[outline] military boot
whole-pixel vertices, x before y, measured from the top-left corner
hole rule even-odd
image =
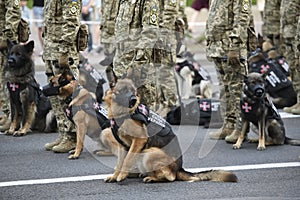
[[[213,132],[209,133],[209,138],[212,139],[225,139],[225,137],[231,134],[234,130],[233,125],[231,129],[231,127],[227,125],[223,125],[222,127],[215,132]]]
[[[291,111],[292,114],[300,115],[300,103],[296,103],[296,105]]]
[[[58,138],[54,141],[49,143],[46,143],[44,146],[47,151],[51,151],[53,148],[53,147],[58,145],[62,142],[63,138],[63,134],[60,133]]]
[[[63,133],[63,138],[61,142],[57,145],[52,148],[52,151],[56,153],[67,153],[71,150],[75,149],[76,145],[76,134],[74,133],[65,133],[64,135]]]
[[[234,130],[231,134],[226,136],[225,139],[226,142],[231,143],[236,143],[237,140],[241,133],[239,130]]]

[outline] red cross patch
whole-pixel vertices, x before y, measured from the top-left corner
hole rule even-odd
[[[247,113],[251,110],[252,110],[252,106],[249,106],[247,102],[245,102],[243,106],[242,104],[242,109],[245,110],[246,114]]]
[[[93,69],[91,65],[92,64],[87,64],[86,63],[85,68],[87,71],[92,71]]]
[[[17,91],[15,90],[19,88],[19,85],[14,83],[12,83],[9,85],[12,91]]]
[[[94,107],[94,109],[99,109],[99,105],[96,101],[93,105]]]
[[[145,105],[139,105],[138,107],[141,113],[143,113],[146,117],[148,114],[148,110],[147,110]]]
[[[208,111],[209,107],[210,109],[210,104],[209,106],[208,102],[204,102],[206,101],[202,102],[203,103],[199,105],[201,109],[202,107],[203,111]]]
[[[267,72],[270,67],[268,66],[270,65],[261,65],[260,69],[261,68],[260,72],[263,74]]]

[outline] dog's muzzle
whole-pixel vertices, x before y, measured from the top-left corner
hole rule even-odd
[[[46,96],[52,96],[59,95],[59,89],[64,86],[70,83],[70,81],[66,80],[62,82],[61,82],[59,86],[55,86],[54,87],[53,82],[51,82],[47,85],[45,85],[42,89],[43,94]]]
[[[261,85],[256,85],[254,88],[254,93],[257,97],[261,97],[264,96],[265,92],[265,90],[263,86]]]
[[[135,94],[131,92],[127,92],[126,94],[121,94],[123,95],[117,94],[115,100],[118,104],[123,106],[126,107],[132,108],[136,103],[137,102],[137,98]]]
[[[7,60],[8,66],[13,67],[16,62],[16,59],[11,57],[11,55]]]
[[[53,83],[49,83],[49,84],[43,87],[42,90],[43,94],[46,96],[51,96],[58,95],[59,93],[60,86],[53,86]]]

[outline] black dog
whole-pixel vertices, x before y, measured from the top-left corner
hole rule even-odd
[[[10,97],[11,117],[11,124],[9,129],[6,133],[16,136],[20,136],[25,135],[30,131],[33,124],[37,115],[40,120],[44,120],[43,125],[39,121],[39,125],[40,129],[46,126],[46,113],[50,112],[51,106],[49,101],[44,95],[43,97],[39,85],[33,76],[35,76],[34,63],[31,58],[33,51],[35,42],[31,41],[24,45],[20,44],[14,44],[8,41],[8,50],[7,63],[5,67],[5,76]],[[42,109],[45,113],[41,117]],[[35,112],[39,109],[40,113]],[[42,107],[38,107],[39,104]],[[45,104],[42,102],[46,102]]]
[[[259,133],[258,145],[257,150],[265,150],[267,145],[281,145],[285,143],[295,145],[300,145],[300,140],[293,140],[285,136],[285,131],[284,124],[276,108],[272,102],[268,97],[265,90],[266,86],[265,76],[258,73],[253,72],[244,77],[244,83],[243,94],[241,98],[241,104],[240,104],[242,115],[242,123],[243,121],[242,131],[237,141],[233,146],[234,149],[238,149],[241,148],[241,145],[246,136],[246,133],[249,128],[249,122],[253,123],[254,125],[258,127]]]

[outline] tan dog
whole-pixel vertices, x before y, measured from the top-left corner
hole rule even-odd
[[[106,110],[97,103],[88,90],[82,87],[78,83],[78,81],[74,80],[72,74],[67,71],[62,74],[55,76],[51,81],[54,87],[59,86],[62,82],[65,85],[59,88],[59,95],[64,99],[72,98],[68,105],[69,111],[67,114],[75,124],[76,128],[77,142],[75,150],[69,153],[73,153],[69,156],[69,159],[78,159],[83,149],[83,145],[86,133],[87,134],[100,145],[100,150],[96,152],[99,155],[110,155],[114,154],[117,155],[117,151],[119,144],[115,139],[111,132],[110,126],[110,122],[106,116]],[[100,113],[100,118],[97,114],[95,110],[98,110]]]
[[[276,108],[272,102],[271,102],[266,93],[265,82],[265,76],[258,73],[253,72],[244,77],[244,82],[243,93],[241,98],[241,102],[240,106],[242,115],[242,130],[240,135],[237,141],[233,146],[234,149],[240,149],[244,140],[246,137],[250,122],[254,124],[258,129],[258,134],[259,136],[257,150],[265,150],[267,145],[281,145],[283,144],[300,145],[300,140],[291,139],[286,137],[284,124]],[[252,140],[252,142],[256,142],[256,140]]]
[[[112,130],[117,140],[120,144],[118,154],[118,160],[114,174],[105,180],[107,182],[119,182],[126,179],[134,166],[138,166],[138,172],[144,175],[143,182],[152,182],[173,181],[177,180],[184,181],[213,181],[236,182],[237,178],[233,173],[219,170],[214,170],[196,173],[191,173],[186,171],[182,168],[183,162],[181,149],[177,137],[172,130],[171,126],[162,118],[158,115],[154,113],[145,106],[139,103],[139,99],[135,94],[136,90],[131,80],[128,79],[118,80],[114,89],[107,92],[105,98],[108,108],[108,115],[112,122]]]

